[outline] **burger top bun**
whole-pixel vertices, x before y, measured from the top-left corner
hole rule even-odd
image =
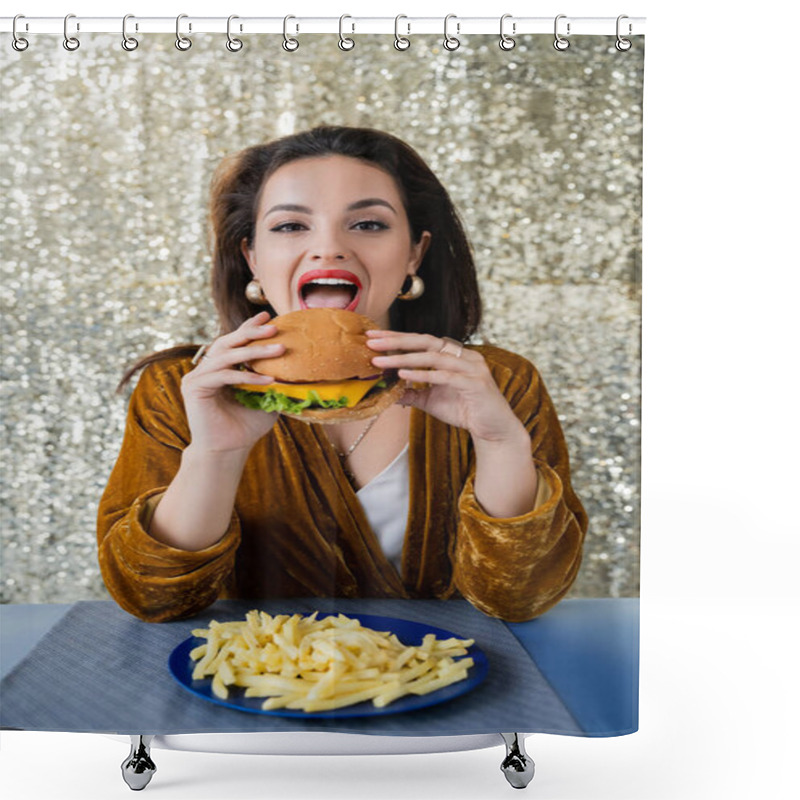
[[[284,344],[285,353],[275,358],[253,360],[249,365],[254,371],[272,376],[278,381],[299,382],[334,381],[373,376],[381,372],[370,361],[376,354],[367,347],[365,331],[378,326],[368,317],[349,311],[332,308],[313,308],[291,312],[276,317],[269,322],[279,330],[268,342]]]

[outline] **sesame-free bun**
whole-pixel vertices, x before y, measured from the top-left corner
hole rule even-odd
[[[298,382],[336,381],[373,376],[381,371],[370,362],[376,354],[366,346],[366,330],[378,327],[369,317],[350,311],[332,308],[312,308],[279,315],[269,322],[279,330],[268,342],[283,344],[286,348],[283,355],[273,358],[254,360],[248,364],[254,371],[274,377],[277,381]]]

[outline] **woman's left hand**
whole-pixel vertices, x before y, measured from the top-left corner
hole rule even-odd
[[[400,402],[405,405],[412,405],[450,425],[466,429],[476,442],[497,443],[519,440],[524,428],[499,389],[482,355],[452,339],[435,337],[431,335],[388,331],[367,331],[368,345],[373,350],[394,353],[373,358],[373,364],[382,369],[397,369],[400,379],[424,385],[420,388],[409,388]]]

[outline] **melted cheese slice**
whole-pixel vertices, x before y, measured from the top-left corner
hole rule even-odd
[[[311,391],[316,391],[322,400],[337,400],[342,397],[347,397],[347,403],[345,407],[350,408],[356,405],[372,387],[380,381],[381,377],[373,379],[357,379],[338,382],[306,383],[297,383],[287,384],[276,382],[266,385],[237,385],[236,388],[257,392],[264,392],[271,389],[296,399],[304,400]]]

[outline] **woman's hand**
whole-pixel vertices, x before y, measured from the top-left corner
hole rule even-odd
[[[408,389],[401,400],[403,404],[417,407],[446,423],[468,430],[476,444],[518,442],[528,438],[525,430],[497,386],[482,355],[449,338],[440,338],[425,334],[403,333],[388,331],[368,331],[368,347],[379,352],[403,351],[397,354],[376,356],[372,364],[383,369],[397,369],[400,378],[415,383],[423,384],[424,388]]]
[[[236,367],[250,360],[278,356],[284,352],[284,345],[268,343],[276,331],[267,312],[261,312],[243,323],[238,329],[215,340],[203,355],[195,368],[183,377],[182,391],[191,437],[193,451],[218,452],[249,451],[258,439],[267,433],[275,423],[277,414],[247,408],[236,401],[230,387],[236,384],[269,384],[273,378],[252,373],[244,373]]]
[[[531,454],[531,446],[527,431],[497,386],[483,356],[453,340],[421,334],[369,331],[368,346],[380,352],[403,351],[397,354],[374,357],[373,364],[384,369],[396,368],[401,379],[422,384],[424,388],[407,390],[400,403],[417,407],[448,424],[465,429],[470,433],[476,453],[476,468],[474,486],[475,498],[487,515],[499,518],[516,517],[533,511],[538,484],[538,475]]]

